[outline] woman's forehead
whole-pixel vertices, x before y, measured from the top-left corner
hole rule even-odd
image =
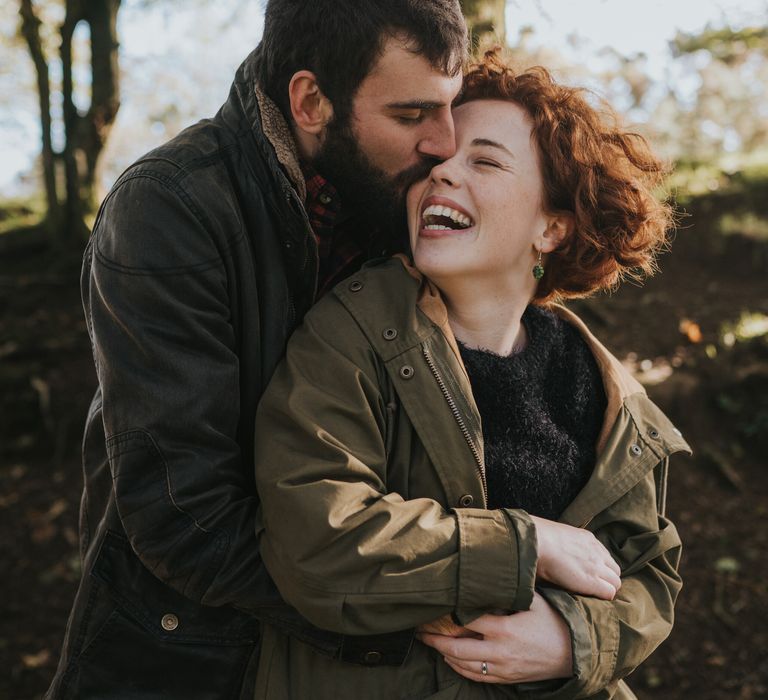
[[[468,143],[479,139],[504,143],[508,145],[516,145],[522,138],[526,141],[530,140],[532,122],[527,112],[516,102],[492,99],[471,100],[454,108],[453,113],[457,139],[463,143]]]

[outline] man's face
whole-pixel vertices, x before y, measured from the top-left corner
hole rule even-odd
[[[363,206],[376,215],[390,212],[401,203],[405,192],[412,182],[424,176],[435,162],[451,157],[456,149],[451,104],[461,86],[461,75],[450,76],[433,67],[425,57],[410,50],[405,39],[391,37],[385,42],[382,54],[356,92],[348,119],[337,119],[328,125],[324,141],[316,160],[317,169],[330,180],[345,200],[357,207]]]

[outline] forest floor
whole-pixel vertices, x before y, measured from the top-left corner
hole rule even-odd
[[[572,304],[602,341],[635,371],[652,396],[672,418],[694,448],[694,457],[676,457],[671,465],[668,513],[677,524],[685,545],[682,572],[685,583],[672,636],[629,680],[641,700],[747,700],[768,697],[768,500],[768,244],[742,236],[717,236],[706,227],[713,213],[704,211],[679,233],[672,252],[661,260],[662,272],[642,287],[626,285],[614,295]],[[69,610],[80,573],[77,530],[82,477],[79,454],[82,427],[95,380],[78,287],[79,256],[37,253],[0,256],[0,533],[0,610],[0,700],[27,700],[40,697],[54,671]]]

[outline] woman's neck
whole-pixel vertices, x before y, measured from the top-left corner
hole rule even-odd
[[[448,311],[448,320],[456,338],[468,347],[486,349],[504,357],[524,348],[527,343],[527,335],[521,319],[531,297],[527,292],[523,293],[504,290],[496,286],[482,286],[472,283],[440,286]]]

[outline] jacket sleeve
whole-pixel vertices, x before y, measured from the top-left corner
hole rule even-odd
[[[152,172],[124,177],[102,207],[87,254],[83,275],[83,298],[103,400],[103,415],[109,463],[118,514],[133,551],[155,576],[193,601],[209,605],[233,604],[247,609],[277,597],[260,557],[254,532],[257,507],[249,466],[244,466],[237,438],[240,414],[238,362],[222,253],[193,201],[168,185],[168,180]]]
[[[604,697],[600,693],[606,688],[613,687],[642,663],[670,633],[673,623],[674,605],[682,584],[678,571],[681,543],[675,527],[669,520],[657,513],[655,479],[650,471],[645,478],[616,503],[592,522],[589,527],[609,550],[622,569],[622,585],[613,601],[606,601],[550,588],[541,589],[542,595],[564,618],[571,632],[574,663],[574,677],[564,684],[550,684],[548,692],[539,684],[520,685],[521,697],[534,697],[538,700],[569,700],[575,698]]]
[[[259,540],[263,558],[283,597],[315,625],[328,630],[355,635],[406,629],[448,613],[476,616],[489,609],[527,610],[532,599],[536,559],[535,529],[525,513],[469,509],[448,510],[435,500],[424,498],[408,500],[386,488],[385,405],[380,392],[384,372],[360,329],[336,297],[328,294],[311,311],[289,341],[286,361],[278,368],[260,404],[256,424],[256,478],[266,526]]]

